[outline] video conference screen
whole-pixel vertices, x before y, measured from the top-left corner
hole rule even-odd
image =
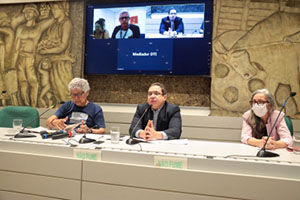
[[[200,0],[168,2],[151,2],[119,4],[109,4],[97,3],[96,0],[88,2],[87,11],[85,59],[85,74],[159,74],[182,75],[210,75],[211,46],[212,26],[212,0]]]

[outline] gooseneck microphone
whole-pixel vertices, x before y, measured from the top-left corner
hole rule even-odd
[[[87,143],[95,142],[96,140],[91,138],[87,138],[85,133],[83,136],[79,141],[80,144]],[[97,125],[95,125],[89,129],[95,129],[93,128],[97,129],[100,127],[96,124]]]
[[[289,96],[288,96],[284,102],[276,119],[271,129],[269,134],[263,147],[257,154],[256,156],[259,157],[278,157],[279,155],[279,154],[267,151],[266,150],[265,148],[268,141],[277,122],[279,117],[287,102],[289,98],[295,96],[296,94],[296,92],[291,92]]]
[[[132,131],[130,134],[130,138],[126,140],[126,144],[133,145],[139,143],[140,141],[136,139],[134,139],[134,136],[135,130],[143,117],[144,117],[145,113],[150,109],[151,109],[152,105],[149,105],[145,110],[137,122]]]
[[[51,109],[55,107],[57,104],[55,104],[53,105],[46,109],[46,110],[36,117],[31,121],[24,126],[19,133],[18,133],[13,137],[16,138],[21,138],[36,137],[36,135],[25,133],[24,132],[25,128],[26,128],[32,124],[32,123],[38,119],[47,112]],[[59,102],[58,104],[62,104],[65,102]]]

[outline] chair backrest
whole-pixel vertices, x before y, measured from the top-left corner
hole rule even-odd
[[[27,126],[34,128],[39,127],[40,123],[39,114],[37,110],[37,109],[34,108],[29,106],[5,106],[7,107],[3,107],[0,111],[0,127],[12,127],[13,118],[14,119],[23,119],[23,123],[22,126],[26,125],[36,118],[36,120],[35,120],[29,125]]]
[[[291,134],[292,137],[293,135],[293,125],[292,121],[289,116],[284,116],[284,118],[286,122],[288,128]]]

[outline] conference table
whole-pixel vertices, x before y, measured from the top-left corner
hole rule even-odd
[[[18,199],[27,200],[43,200],[66,199],[86,200],[105,199],[109,200],[126,199],[137,199],[146,200],[151,199],[194,200],[265,199],[286,199],[291,200],[300,198],[300,155],[296,154],[285,149],[274,150],[281,156],[270,158],[260,158],[255,156],[259,148],[239,143],[229,142],[204,141],[187,139],[143,142],[133,145],[125,144],[129,136],[121,137],[119,144],[111,144],[110,135],[85,134],[87,138],[95,139],[95,142],[83,144],[77,143],[83,135],[79,134],[71,138],[66,138],[55,140],[41,138],[40,134],[34,134],[38,137],[26,138],[14,138],[11,134],[12,130],[8,128],[0,128],[0,200],[13,200]]]

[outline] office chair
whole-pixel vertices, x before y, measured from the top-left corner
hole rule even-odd
[[[26,125],[28,124],[28,126],[34,128],[39,127],[40,123],[39,114],[37,110],[37,109],[34,108],[29,106],[5,106],[7,107],[3,107],[0,111],[0,127],[8,127],[12,128],[13,124],[13,119],[23,119],[23,123],[22,126]],[[32,121],[33,119],[37,119],[33,121]],[[32,122],[33,123],[29,124],[28,123]]]
[[[286,122],[288,128],[291,134],[292,137],[293,135],[293,124],[291,119],[290,118],[290,117],[285,115],[284,118]]]

